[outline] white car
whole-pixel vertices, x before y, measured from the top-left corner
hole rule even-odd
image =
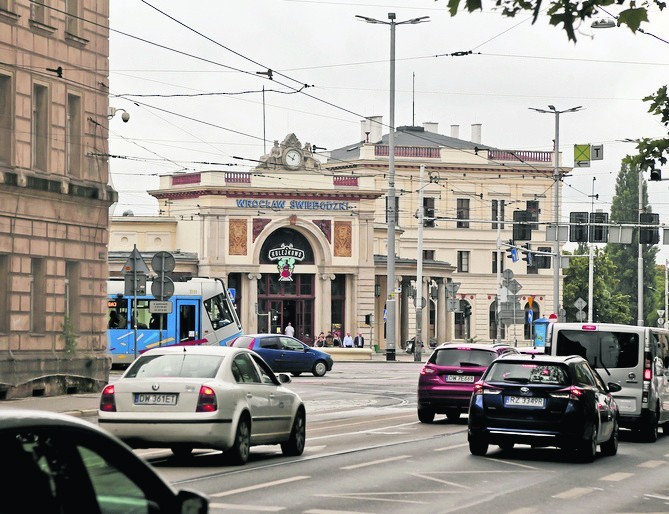
[[[284,455],[296,456],[303,454],[306,437],[306,417],[304,404],[298,395],[282,385],[292,380],[285,374],[275,375],[262,358],[250,350],[238,348],[214,346],[174,346],[152,349],[141,355],[117,381],[106,386],[101,395],[99,411],[99,424],[134,448],[169,447],[178,458],[188,456],[194,448],[211,448],[221,450],[232,463],[243,464],[248,460],[251,445],[280,444]]]

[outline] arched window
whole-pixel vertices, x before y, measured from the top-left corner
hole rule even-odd
[[[540,309],[537,303],[534,301],[531,308],[529,302],[524,305],[524,339],[529,340],[534,339],[534,330],[533,321],[540,317]],[[532,314],[531,323],[528,315],[528,311],[533,310]]]
[[[490,304],[489,311],[489,338],[494,341],[497,337],[497,304],[496,300]],[[501,338],[504,339],[506,338],[505,330],[505,326],[502,322],[501,327]]]

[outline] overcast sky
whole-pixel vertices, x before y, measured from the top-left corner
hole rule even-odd
[[[533,112],[530,107],[546,108],[550,103],[560,110],[583,105],[582,111],[560,115],[560,146],[564,165],[573,166],[573,144],[603,144],[605,158],[564,178],[563,222],[571,211],[609,210],[622,157],[634,151],[634,145],[620,140],[668,135],[659,118],[648,113],[648,104],[640,100],[669,82],[669,12],[650,11],[650,23],[642,25],[647,34],[634,34],[627,28],[592,29],[589,23],[579,26],[576,45],[542,16],[534,26],[526,13],[508,19],[491,10],[452,17],[446,12],[447,0],[414,0],[403,2],[349,2],[296,0],[190,1],[160,0],[115,0],[110,3],[110,106],[129,111],[131,120],[125,124],[117,114],[110,122],[110,153],[123,158],[112,158],[110,166],[119,201],[113,213],[157,214],[157,204],[145,191],[157,187],[159,174],[200,170],[248,170],[254,163],[233,158],[257,159],[291,132],[302,142],[330,149],[359,141],[361,118],[379,115],[389,123],[389,26],[361,22],[355,14],[387,21],[388,12],[396,13],[398,21],[429,15],[430,22],[396,27],[396,126],[437,122],[441,134],[450,135],[450,125],[460,125],[460,138],[470,140],[472,124],[482,124],[482,143],[500,149],[552,151],[555,116]],[[649,182],[651,210],[660,213],[660,222],[669,223],[669,182]],[[669,245],[662,245],[658,263],[669,258]],[[257,73],[272,69],[274,81]],[[463,57],[451,54],[472,51]],[[669,179],[669,165],[662,172]]]

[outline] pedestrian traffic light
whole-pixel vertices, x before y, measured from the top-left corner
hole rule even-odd
[[[572,242],[588,242],[588,212],[570,212],[569,241]]]
[[[599,211],[590,213],[589,241],[592,243],[608,243],[608,222],[609,214]]]
[[[531,211],[513,211],[513,240],[516,241],[520,240],[523,241],[527,241],[532,239],[532,228],[531,221],[533,221],[533,216]]]
[[[640,213],[640,221],[639,244],[655,244],[659,243],[659,230],[657,227],[659,224],[659,214],[651,213]],[[643,225],[654,225],[654,227],[643,228]]]
[[[515,246],[513,240],[509,240],[508,242],[508,246],[506,249],[507,254],[508,252],[507,258],[511,258],[512,262],[517,262],[518,260],[517,251]]]
[[[650,180],[653,181],[661,181],[661,170],[657,169],[652,169],[650,173]]]
[[[428,206],[424,206],[423,211],[423,227],[435,227],[435,208]]]
[[[530,243],[526,243],[523,247],[523,248],[527,249],[522,251],[523,255],[523,260],[526,261],[528,266],[533,266],[533,255],[531,251],[531,247]]]
[[[468,319],[471,315],[472,310],[471,306],[468,301],[467,303],[465,300],[464,305],[464,316]]]

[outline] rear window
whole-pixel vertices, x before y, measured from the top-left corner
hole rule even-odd
[[[224,358],[223,356],[208,355],[172,354],[158,355],[142,356],[133,363],[124,377],[127,378],[181,377],[192,378],[214,378]]]
[[[497,356],[496,352],[482,349],[460,348],[446,348],[437,350],[433,353],[429,360],[431,363],[442,366],[469,367],[487,367]]]
[[[253,337],[245,336],[240,336],[232,342],[232,346],[239,348],[249,348],[249,347],[254,340],[254,338]]]
[[[504,382],[526,384],[530,383],[537,384],[566,385],[570,384],[568,372],[564,366],[555,364],[539,363],[523,363],[497,362],[490,367],[485,380],[492,382]]]
[[[559,356],[578,355],[584,357],[594,368],[628,368],[638,366],[640,343],[638,334],[629,332],[595,331],[565,330],[559,330],[555,344],[555,354]]]

